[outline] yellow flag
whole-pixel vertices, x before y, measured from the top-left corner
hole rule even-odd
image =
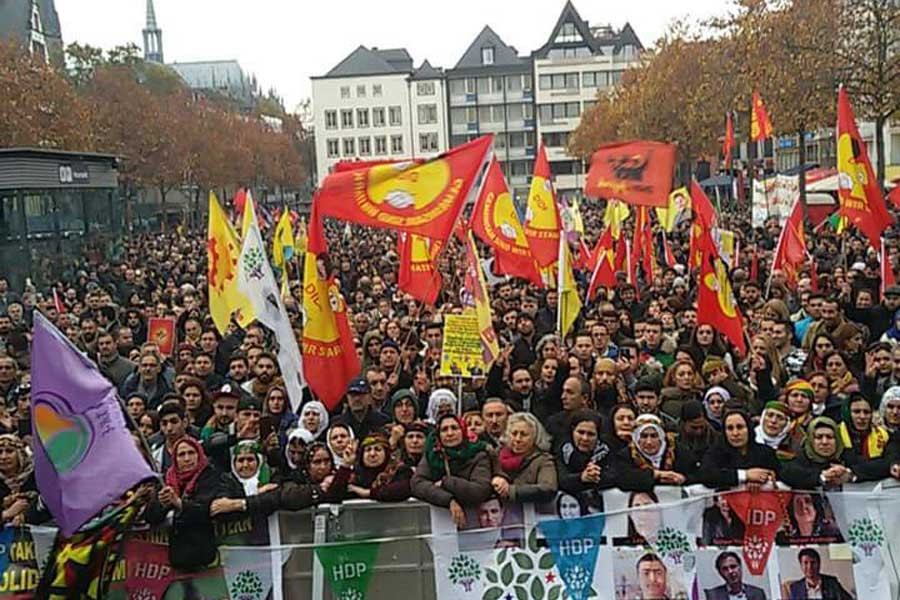
[[[671,233],[678,222],[682,219],[685,214],[689,214],[691,207],[691,197],[686,187],[682,187],[673,191],[669,194],[667,207],[663,208],[656,208],[658,219],[660,224],[667,233]]]
[[[289,210],[285,208],[276,226],[273,241],[273,265],[282,272],[283,276],[286,275],[286,263],[292,259],[294,251],[294,238]]]
[[[298,222],[294,246],[294,251],[298,254],[304,254],[307,252],[308,244],[308,235],[305,217],[301,216]]]
[[[565,336],[574,324],[582,308],[582,303],[579,295],[574,277],[571,253],[567,242],[563,237],[560,242],[559,259],[558,290],[558,328],[561,335]]]
[[[576,198],[572,198],[571,210],[573,221],[573,230],[583,236],[585,233],[585,227],[579,204]]]
[[[610,199],[607,203],[603,219],[603,224],[610,227],[614,239],[619,239],[621,232],[622,223],[630,217],[630,211],[628,205],[621,201],[616,199]]]
[[[499,346],[496,334],[493,328],[490,301],[485,278],[471,229],[467,235],[468,240],[466,251],[467,265],[465,279],[465,286],[474,306],[470,306],[464,310],[474,310],[477,318],[479,332],[481,337],[482,355],[487,369],[499,355]]]
[[[239,324],[243,327],[250,324],[255,318],[255,313],[248,298],[239,291],[237,283],[237,263],[240,255],[241,245],[233,228],[214,193],[210,192],[209,201],[208,241],[207,246],[208,264],[207,272],[210,313],[219,333],[225,335],[232,314],[236,312]]]
[[[250,224],[256,220],[256,216],[254,204],[252,197],[251,192],[247,189],[243,213],[241,239],[247,238],[246,237]]]

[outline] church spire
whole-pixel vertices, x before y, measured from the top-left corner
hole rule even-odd
[[[144,51],[144,59],[149,62],[164,63],[162,39],[162,31],[157,24],[153,0],[147,0],[146,5],[146,25],[143,31]]]

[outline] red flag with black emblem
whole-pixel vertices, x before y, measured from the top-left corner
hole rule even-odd
[[[727,338],[739,350],[742,355],[746,353],[742,316],[734,296],[726,265],[717,252],[711,236],[708,231],[701,243],[703,257],[700,272],[697,315],[697,324],[709,324]]]
[[[629,204],[665,208],[668,204],[668,196],[671,190],[676,148],[674,144],[646,141],[632,141],[601,145],[593,155],[584,190],[586,196],[594,198],[619,199]]]
[[[494,157],[489,167],[477,201],[473,209],[469,223],[472,232],[492,248],[495,258],[496,272],[524,279],[542,288],[544,286],[527,238],[525,229],[520,220],[499,164]],[[465,233],[461,239],[465,241]]]
[[[317,191],[320,217],[331,217],[364,225],[417,234],[436,240],[446,241],[451,234],[475,181],[488,160],[493,136],[485,135],[424,162],[407,162],[380,164],[328,174]]]
[[[442,277],[437,268],[437,259],[444,243],[417,235],[400,232],[398,236],[398,255],[400,260],[398,284],[400,290],[411,295],[416,299],[430,306],[434,306],[442,285]]]

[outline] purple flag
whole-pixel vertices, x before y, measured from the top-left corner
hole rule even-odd
[[[45,317],[36,311],[34,315],[32,362],[32,422],[35,474],[39,491],[63,534],[68,537],[106,506],[116,501],[139,482],[156,476],[139,452],[127,428],[113,385],[103,377],[95,365],[78,351]]]

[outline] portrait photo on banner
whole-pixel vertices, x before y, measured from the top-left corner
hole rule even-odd
[[[745,531],[745,524],[728,503],[728,494],[718,494],[705,500],[706,505],[703,511],[701,545],[708,546],[719,546],[742,545]]]
[[[799,545],[843,543],[844,539],[828,498],[824,494],[807,492],[793,492],[790,502],[787,506],[785,523],[776,536],[776,544],[781,545]]]
[[[848,546],[840,544],[783,548],[776,548],[779,573],[780,597],[786,600],[805,600],[809,598],[826,598],[838,600],[855,600],[857,597],[853,566],[852,552]]]
[[[686,600],[690,597],[684,582],[685,578],[682,565],[667,565],[660,556],[648,548],[634,547],[616,547],[613,556],[613,575],[615,600],[643,600],[648,599],[671,600]]]
[[[666,512],[656,505],[673,503],[681,500],[681,488],[659,486],[652,491],[623,492],[619,490],[607,490],[604,495],[606,508],[610,513],[607,524],[607,531],[615,546],[637,546],[655,543],[660,529],[666,525]],[[667,523],[674,527],[683,527],[684,523]],[[675,516],[670,512],[669,519]]]
[[[696,573],[697,585],[701,600],[729,600],[733,597],[749,600],[777,600],[779,596],[771,594],[768,575],[755,576],[750,573],[743,561],[741,546],[729,546],[727,547],[701,549],[697,551]]]

